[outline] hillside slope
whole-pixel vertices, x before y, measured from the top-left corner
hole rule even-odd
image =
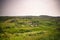
[[[60,17],[56,17],[46,16],[18,16],[10,17],[6,16],[8,17],[4,16],[6,17],[1,16],[0,19],[0,40],[60,40]]]

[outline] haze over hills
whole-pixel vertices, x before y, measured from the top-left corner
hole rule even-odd
[[[60,16],[54,16],[44,15],[40,15],[38,16],[34,16],[37,17],[60,17]],[[26,15],[24,16],[6,16],[9,17],[35,17],[31,15]],[[0,16],[1,17],[6,17],[4,16]]]

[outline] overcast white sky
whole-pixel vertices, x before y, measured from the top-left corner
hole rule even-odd
[[[59,11],[59,6],[60,4],[58,2],[60,1],[56,0],[5,0],[2,5],[3,5],[2,8],[2,14],[1,12],[0,16],[27,16],[29,15],[32,16],[30,15],[34,16],[45,15],[56,16],[60,16]]]

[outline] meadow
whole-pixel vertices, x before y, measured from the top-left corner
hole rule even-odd
[[[16,16],[10,17],[12,16],[8,17],[10,16],[0,16],[0,40],[60,40],[60,17],[56,17],[46,16]]]

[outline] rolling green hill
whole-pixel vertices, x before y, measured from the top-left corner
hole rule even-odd
[[[44,16],[16,16],[10,17],[12,16],[8,17],[10,16],[0,16],[0,40],[60,40],[60,17],[56,17],[48,16],[42,15]]]

